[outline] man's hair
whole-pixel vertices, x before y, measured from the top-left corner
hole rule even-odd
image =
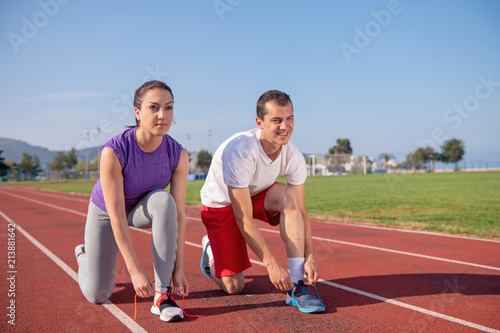
[[[273,102],[282,107],[289,105],[287,104],[292,104],[291,100],[289,95],[285,93],[278,90],[271,90],[264,92],[260,97],[257,102],[257,117],[263,120],[265,115],[268,113],[265,107],[266,103]]]

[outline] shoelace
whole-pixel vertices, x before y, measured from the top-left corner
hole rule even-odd
[[[303,284],[304,288],[307,292],[303,293],[300,291],[298,291],[299,295],[302,297],[303,294],[309,294],[313,295],[307,286]],[[318,299],[323,303],[323,302],[320,296],[317,288],[315,283],[313,281],[312,285],[314,286],[316,293]],[[296,290],[298,289],[296,286]]]
[[[162,296],[158,298],[158,299],[155,304],[158,309],[162,300],[166,297],[169,297],[166,295],[170,295],[171,299],[175,302],[175,300],[172,295],[171,292],[162,293],[158,291],[155,291],[155,293],[160,293]],[[185,316],[190,317],[201,317],[204,315],[189,315],[185,312],[184,305],[184,300],[185,298],[183,294],[182,296],[182,309]],[[136,321],[137,313],[137,294],[136,292],[134,299],[135,312],[134,315],[134,321]]]

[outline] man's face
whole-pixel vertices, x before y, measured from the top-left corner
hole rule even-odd
[[[257,125],[262,131],[261,136],[261,140],[267,141],[267,143],[277,147],[277,144],[281,146],[287,144],[290,139],[294,126],[294,121],[293,108],[291,103],[289,103],[285,106],[280,106],[271,101],[266,104],[267,113],[264,117],[264,119],[256,118]]]

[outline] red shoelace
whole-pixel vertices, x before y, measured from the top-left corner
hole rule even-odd
[[[175,300],[171,292],[162,293],[158,291],[155,291],[155,293],[160,293],[162,296],[158,298],[158,299],[155,305],[159,308],[159,305],[164,298],[168,296],[166,295],[170,295],[171,299],[175,302]],[[185,312],[184,305],[184,300],[185,298],[183,294],[182,296],[182,308],[183,312],[186,317],[201,317],[204,315],[189,315]],[[137,294],[136,292],[134,299],[135,312],[134,315],[134,321],[136,321],[137,313]]]

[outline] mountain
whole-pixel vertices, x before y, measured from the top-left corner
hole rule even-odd
[[[52,163],[58,151],[53,151],[43,147],[35,146],[23,141],[19,140],[0,137],[0,150],[3,150],[1,156],[6,160],[14,161],[19,164],[22,160],[23,153],[26,153],[30,155],[36,155],[39,159],[42,167],[48,163]],[[89,150],[89,161],[90,161],[97,156],[98,147],[91,147]],[[85,161],[86,157],[86,149],[81,150],[77,150],[78,161]]]

